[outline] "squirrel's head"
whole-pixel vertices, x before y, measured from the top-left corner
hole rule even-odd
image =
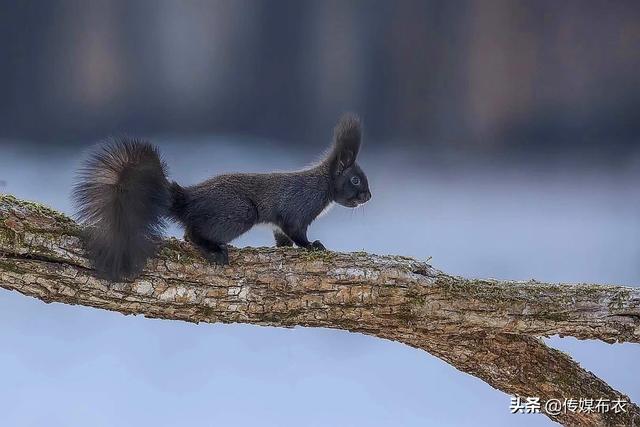
[[[366,175],[356,162],[361,143],[361,126],[359,118],[352,114],[345,114],[339,121],[334,130],[334,146],[329,158],[333,189],[333,198],[336,203],[348,207],[355,207],[368,201],[371,197]]]

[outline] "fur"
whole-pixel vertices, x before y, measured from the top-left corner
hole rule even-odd
[[[259,223],[274,225],[274,236],[277,246],[297,246],[309,249],[325,250],[324,245],[319,241],[310,242],[307,237],[307,227],[334,202],[353,208],[369,200],[371,196],[366,176],[356,162],[361,142],[361,124],[356,116],[348,114],[341,118],[335,129],[332,148],[321,162],[301,171],[258,174],[223,174],[192,186],[184,187],[168,181],[165,166],[156,148],[146,142],[133,139],[117,139],[106,145],[91,157],[81,172],[74,194],[79,219],[90,226],[86,241],[88,252],[97,270],[103,275],[113,280],[130,278],[139,274],[148,258],[153,255],[156,245],[162,233],[165,219],[174,219],[185,227],[185,239],[196,245],[207,259],[216,264],[228,264],[227,244]]]
[[[77,207],[77,219],[91,226],[87,228],[85,239],[88,255],[93,261],[95,267],[102,276],[114,280],[138,274],[155,249],[155,242],[161,238],[170,202],[170,187],[166,177],[166,168],[154,146],[141,140],[122,138],[115,138],[92,154],[79,172],[79,178],[73,192],[73,198]]]

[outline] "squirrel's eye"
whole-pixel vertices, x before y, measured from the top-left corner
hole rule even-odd
[[[351,183],[355,186],[356,186],[360,185],[361,181],[359,177],[357,176],[352,176],[350,180]]]

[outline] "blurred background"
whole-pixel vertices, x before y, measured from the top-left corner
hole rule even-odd
[[[72,214],[68,195],[75,171],[91,145],[110,135],[125,134],[150,138],[162,148],[174,179],[188,185],[220,172],[296,169],[318,158],[330,141],[333,126],[343,111],[355,111],[364,119],[365,139],[359,162],[368,175],[374,198],[360,210],[337,208],[313,225],[309,235],[335,250],[402,254],[427,259],[436,267],[463,276],[640,285],[640,4],[636,1],[375,1],[333,1],[5,0],[0,2],[0,191],[43,202]],[[0,424],[16,426],[153,425],[199,424],[326,425],[550,425],[544,416],[508,414],[509,397],[421,352],[398,344],[338,331],[311,329],[284,330],[243,325],[187,325],[61,305],[49,305],[2,290],[0,300]],[[639,347],[552,338],[550,344],[567,352],[614,387],[640,401]],[[235,245],[272,245],[270,232],[258,229],[240,238]]]

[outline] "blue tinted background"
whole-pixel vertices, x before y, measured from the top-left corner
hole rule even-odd
[[[125,133],[149,138],[160,145],[175,180],[189,185],[218,172],[296,169],[316,159],[328,144],[333,124],[344,110],[357,111],[365,123],[365,143],[360,161],[369,178],[374,198],[359,211],[337,208],[311,226],[310,235],[334,250],[400,254],[426,259],[439,269],[466,276],[640,285],[640,25],[640,3],[633,0],[606,1],[340,0],[210,0],[24,0],[0,4],[0,191],[43,202],[70,214],[69,190],[74,172],[90,144],[108,135]],[[550,425],[544,416],[508,414],[509,397],[425,353],[403,345],[339,331],[300,328],[289,330],[241,325],[194,325],[135,317],[85,308],[45,303],[0,290],[0,426],[172,426],[180,424],[293,426]],[[567,352],[614,387],[640,402],[640,347],[552,338],[550,344]],[[241,238],[236,245],[272,245],[270,231],[257,228]]]
[[[298,328],[291,330],[241,325],[195,325],[129,316],[80,307],[44,303],[5,291],[0,292],[0,371],[3,386],[0,390],[3,424],[20,426],[147,425],[169,426],[184,423],[262,425],[477,425],[550,424],[543,416],[508,414],[509,397],[423,352],[395,343],[340,331]],[[374,198],[361,210],[335,209],[312,226],[310,233],[333,249],[405,254],[424,259],[433,255],[432,264],[451,273],[473,276],[636,285],[640,278],[640,212],[635,182],[640,175],[637,170],[606,173],[548,171],[479,169],[458,165],[466,170],[419,167],[408,151],[382,155],[372,143],[363,150],[361,162],[370,175]],[[268,141],[235,143],[227,137],[179,144],[161,136],[158,140],[176,179],[187,184],[220,170],[262,170],[296,168],[315,154],[274,148]],[[72,181],[72,172],[83,153],[43,147],[35,151],[24,144],[6,143],[0,164],[9,192],[69,211],[68,189]],[[613,386],[640,400],[639,346],[617,345],[553,338],[549,344],[566,351]],[[236,244],[271,245],[270,230],[256,228]]]

